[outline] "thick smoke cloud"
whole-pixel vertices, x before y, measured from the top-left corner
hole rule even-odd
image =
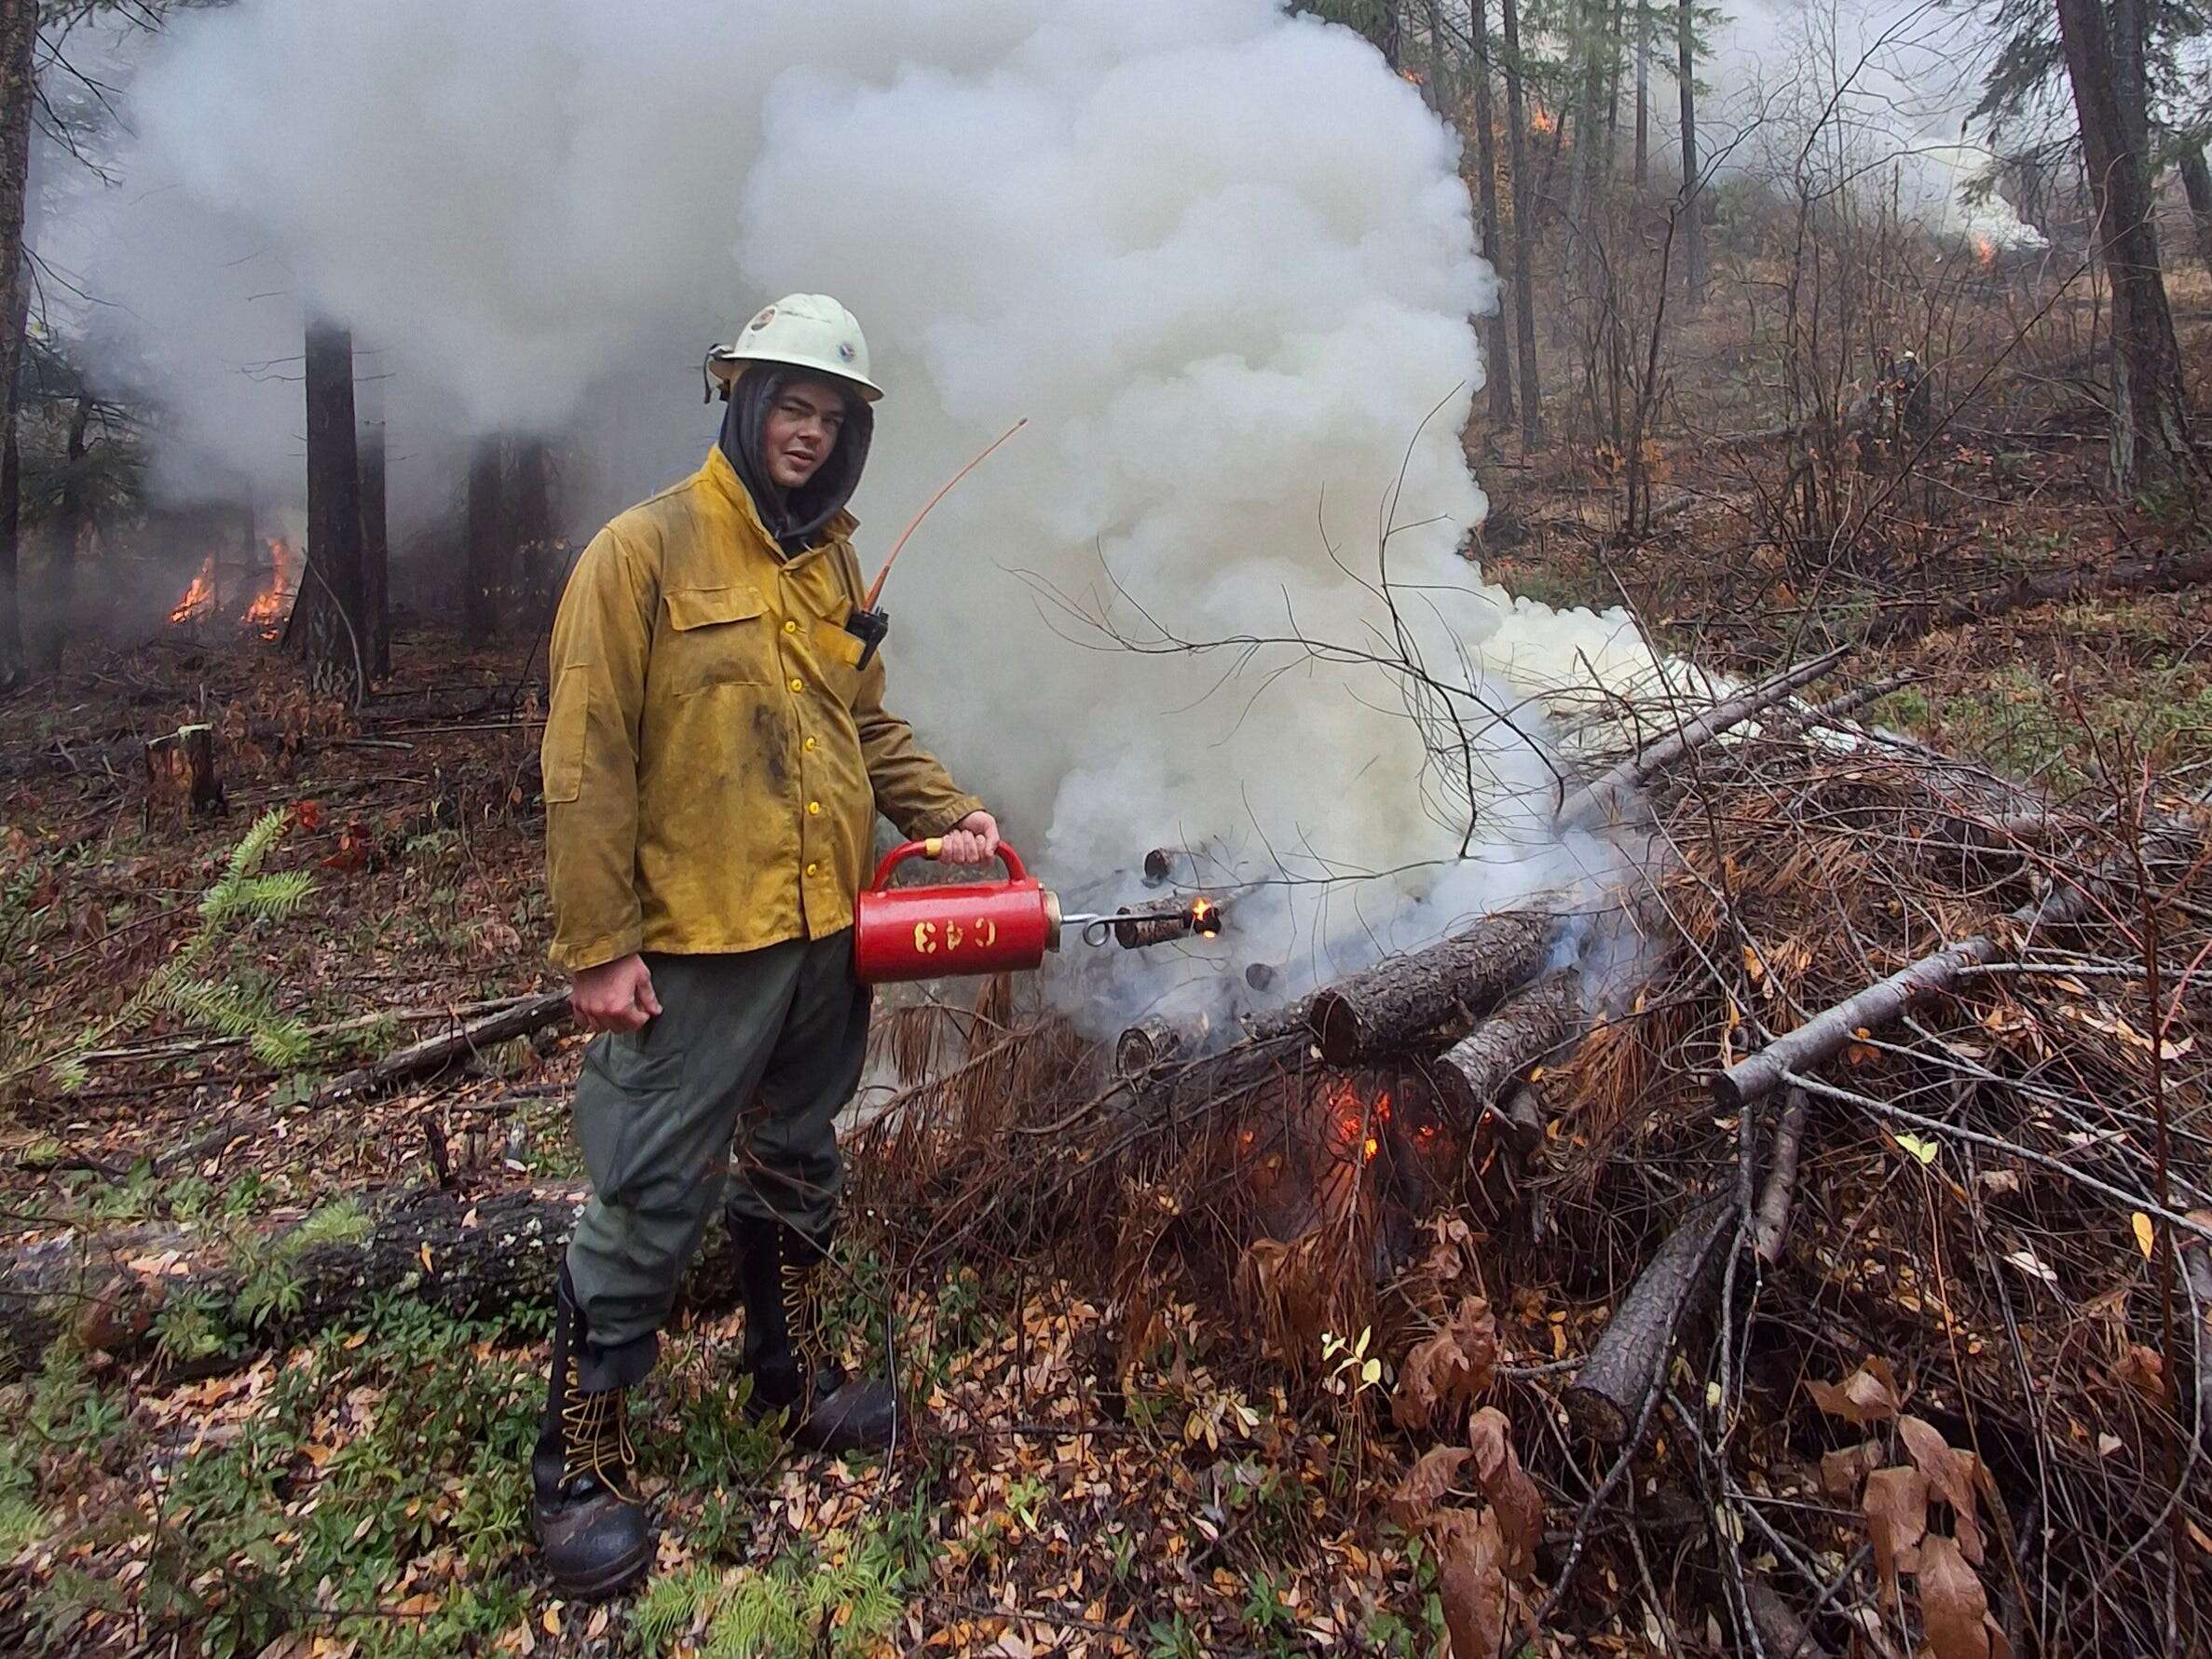
[[[135,207],[118,211],[109,247],[132,246],[130,212],[156,214],[166,244],[102,270],[142,328],[166,334],[176,452],[267,479],[296,464],[296,386],[239,376],[236,363],[281,355],[309,307],[348,320],[387,381],[395,450],[427,498],[450,485],[435,456],[470,429],[550,429],[589,456],[579,530],[698,462],[715,428],[696,391],[699,356],[764,300],[793,289],[835,292],[862,318],[887,388],[861,511],[864,564],[934,486],[1016,416],[1031,425],[929,520],[887,592],[894,699],[1076,902],[1129,891],[1145,849],[1203,846],[1207,877],[1240,889],[1236,938],[1187,960],[1095,959],[1086,995],[1109,1021],[1149,1000],[1213,997],[1223,961],[1282,964],[1275,994],[1615,858],[1595,841],[1563,845],[1539,827],[1554,778],[1539,688],[1650,666],[1624,620],[1514,604],[1458,551],[1485,508],[1457,438],[1482,374],[1469,318],[1495,303],[1449,131],[1357,36],[1254,0],[821,0],[611,7],[590,0],[251,1],[179,21],[133,80]],[[1085,612],[1140,639],[1316,635],[1366,651],[1414,649],[1476,741],[1478,831],[1466,859],[1467,771],[1430,765],[1400,674],[1292,646],[1133,655],[1081,621]],[[1375,592],[1386,502],[1400,629]]]

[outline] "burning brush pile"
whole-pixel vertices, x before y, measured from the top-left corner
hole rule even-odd
[[[902,1012],[890,1033],[908,1089],[867,1132],[855,1169],[916,1271],[1000,1253],[1045,1258],[1111,1298],[1119,1343],[1095,1360],[1100,1401],[1132,1399],[1157,1383],[1162,1310],[1211,1308],[1252,1370],[1363,1448],[1369,1519],[1426,1536],[1459,1654],[1586,1636],[1636,1649],[1662,1621],[1701,1652],[1985,1656],[2202,1651],[2212,1597],[2212,1160],[2207,1157],[2212,816],[2140,755],[2110,755],[2102,796],[2063,803],[1851,722],[1879,686],[1810,708],[1785,699],[1833,657],[1742,696],[1629,759],[1561,807],[1642,826],[1659,854],[1605,915],[1497,914],[1221,1036],[1140,1026],[1103,1054],[1053,1020],[1023,1018],[1001,986],[970,1013]],[[1611,928],[1642,934],[1641,977],[1613,1007],[1578,986],[1576,945]]]
[[[273,640],[281,636],[297,592],[298,576],[292,549],[280,538],[271,537],[266,542],[267,560],[229,563],[212,552],[206,556],[167,616],[172,627],[204,629],[229,626]]]

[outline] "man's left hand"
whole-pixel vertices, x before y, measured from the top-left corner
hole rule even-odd
[[[939,857],[942,862],[957,864],[976,864],[987,862],[997,854],[1001,838],[997,821],[990,811],[978,810],[968,815],[943,836]]]

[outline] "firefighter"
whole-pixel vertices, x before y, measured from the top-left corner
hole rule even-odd
[[[976,863],[996,854],[998,824],[883,706],[884,664],[843,623],[865,597],[845,507],[867,460],[877,388],[859,324],[835,299],[795,293],[761,310],[704,364],[727,403],[717,442],[696,474],[616,518],[587,546],[568,581],[551,639],[552,695],[542,750],[554,961],[572,975],[572,1009],[593,1039],[575,1095],[576,1129],[593,1190],[559,1271],[549,1392],[533,1460],[534,1521],[551,1575],[571,1596],[609,1595],[648,1566],[653,1543],[635,1484],[625,1400],[655,1363],[659,1332],[719,1196],[739,1248],[744,1327],[742,1361],[757,1414],[781,1412],[796,1442],[835,1451],[888,1446],[895,1404],[888,1383],[845,1376],[814,1345],[812,1281],[830,1246],[843,1174],[832,1120],[858,1087],[870,999],[853,972],[851,926],[880,810],[910,838],[943,835],[946,859]]]

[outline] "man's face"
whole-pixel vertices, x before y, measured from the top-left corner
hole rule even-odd
[[[804,486],[832,453],[846,417],[845,395],[821,381],[797,380],[782,388],[767,413],[763,441],[765,467],[774,484],[787,492]]]

